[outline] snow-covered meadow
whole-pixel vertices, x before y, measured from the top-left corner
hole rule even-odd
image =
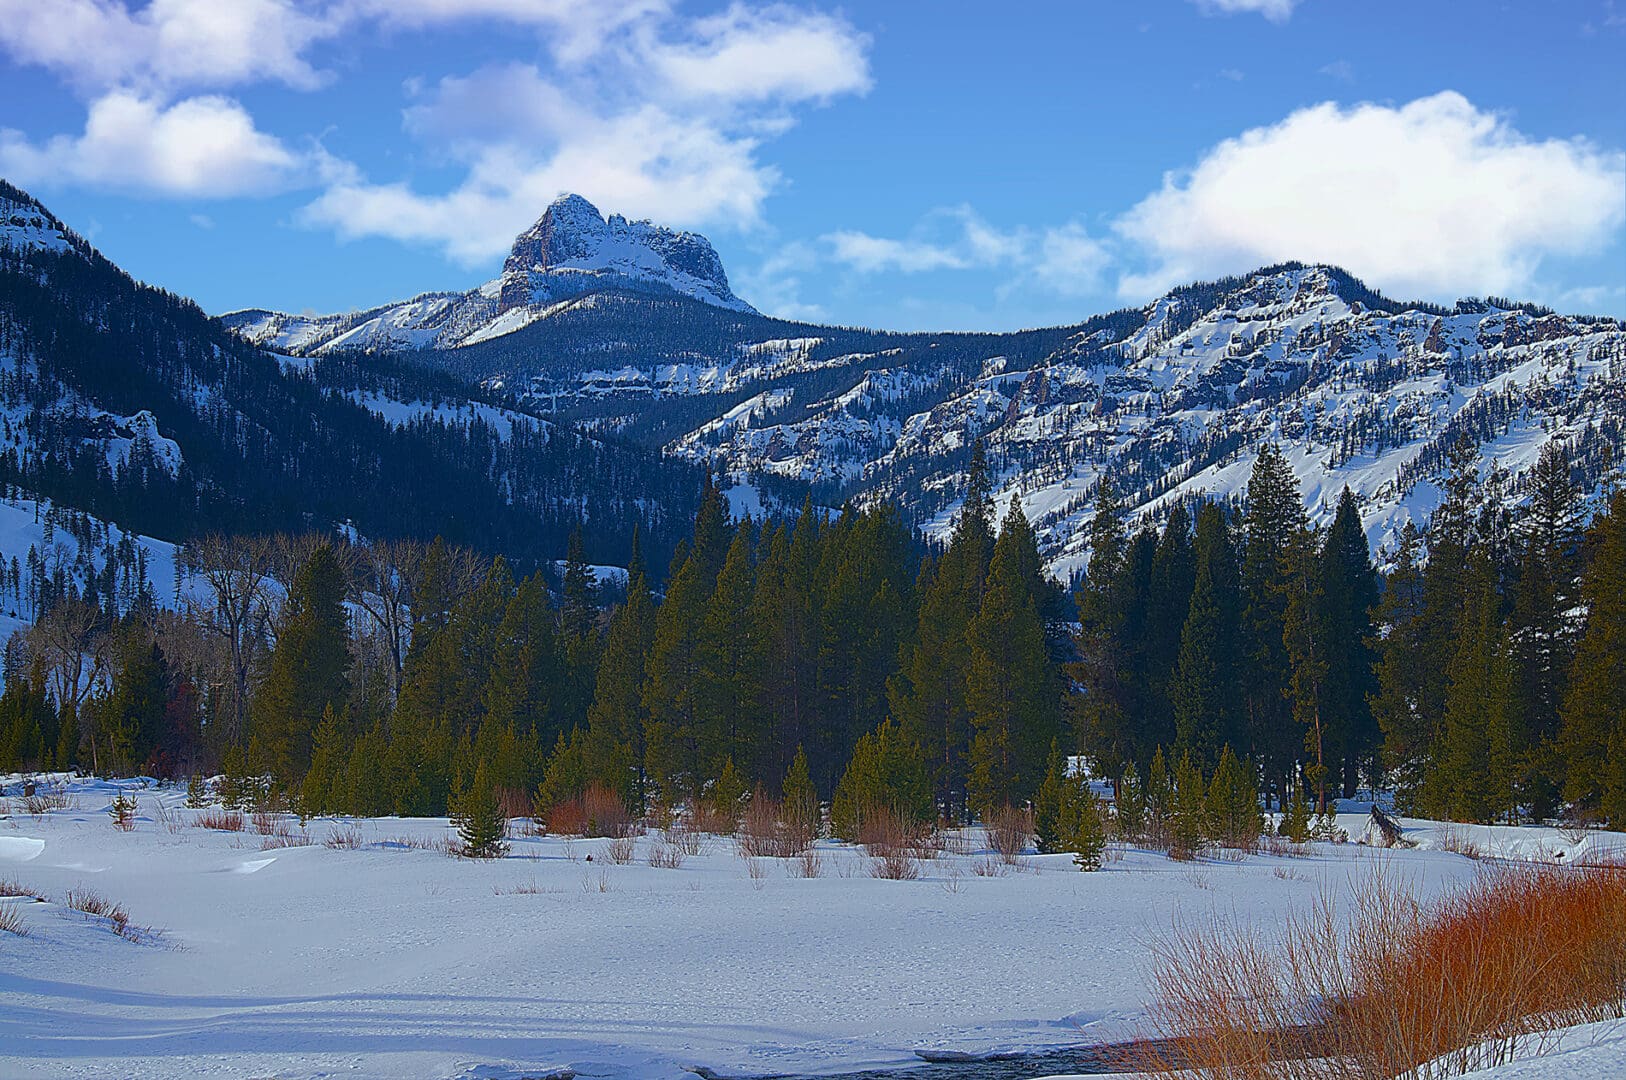
[[[13,777],[0,830],[0,881],[41,895],[0,900],[19,912],[25,935],[0,934],[0,1077],[533,1077],[568,1068],[585,1077],[682,1077],[698,1066],[726,1076],[827,1073],[917,1063],[919,1052],[988,1053],[1131,1038],[1143,1025],[1151,941],[1176,921],[1221,917],[1269,929],[1325,891],[1342,896],[1379,866],[1397,872],[1424,896],[1472,878],[1475,862],[1446,848],[1574,860],[1626,849],[1626,835],[1405,823],[1418,849],[1386,852],[1351,843],[1319,845],[1308,855],[1174,863],[1158,853],[1129,851],[1095,874],[1078,873],[1067,856],[1027,856],[1008,867],[969,829],[910,880],[878,880],[863,850],[821,841],[816,878],[798,860],[740,857],[732,840],[710,836],[675,868],[649,865],[660,834],[637,838],[630,862],[615,862],[610,841],[516,835],[503,860],[462,860],[443,853],[453,834],[445,820],[276,820],[264,836],[247,815],[241,833],[201,828],[181,788],[123,784],[138,804],[133,830],[120,831],[106,812],[115,787],[91,780],[68,783],[68,806],[30,815]],[[124,907],[132,924],[161,932],[133,941],[65,904],[68,892],[89,889]],[[1574,1032],[1571,1072],[1595,1060],[1626,1062],[1626,1043],[1612,1027]],[[1339,823],[1358,836],[1365,818],[1350,813]]]

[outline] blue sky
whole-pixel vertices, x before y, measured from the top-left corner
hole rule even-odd
[[[1007,328],[1064,322],[1147,299],[1171,284],[1290,258],[1339,262],[1384,291],[1434,300],[1497,292],[1568,310],[1626,314],[1626,0],[1534,0],[1508,4],[1318,0],[1140,0],[1132,2],[867,2],[860,5],[684,3],[670,0],[0,0],[0,174],[27,188],[132,273],[221,311],[252,305],[307,312],[362,308],[430,289],[467,288],[496,274],[510,239],[566,189],[613,211],[706,232],[720,252],[737,292],[765,311],[817,320],[900,328]]]

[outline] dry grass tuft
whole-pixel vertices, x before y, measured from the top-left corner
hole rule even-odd
[[[556,835],[570,835],[586,837],[622,837],[634,831],[634,819],[617,793],[605,785],[596,783],[591,785],[577,798],[564,800],[547,809],[541,819],[548,833]]]
[[[20,905],[9,903],[0,904],[0,933],[8,933],[21,937],[28,935]]]
[[[1461,855],[1470,859],[1478,860],[1484,857],[1483,849],[1463,831],[1453,826],[1447,826],[1439,833],[1439,845],[1441,850]]]
[[[1486,866],[1471,884],[1435,901],[1422,904],[1384,869],[1356,890],[1356,909],[1345,925],[1325,897],[1310,915],[1290,920],[1279,941],[1222,925],[1177,928],[1156,944],[1156,1016],[1163,1049],[1132,1065],[1145,1071],[1222,1080],[1367,1080],[1376,1076],[1436,1080],[1505,1062],[1520,1048],[1540,1047],[1545,1034],[1560,1027],[1626,1015],[1626,873],[1526,865]]]
[[[646,856],[648,864],[651,868],[674,869],[680,868],[685,858],[685,853],[682,848],[663,839],[655,842],[649,848]]]
[[[18,897],[31,899],[35,901],[44,901],[43,895],[31,888],[13,880],[7,879],[0,879],[0,898],[11,898]]]
[[[781,803],[769,797],[759,788],[747,804],[739,825],[736,841],[742,854],[751,857],[792,858],[812,844],[813,836],[806,826],[787,819]]]
[[[808,846],[790,863],[791,871],[795,876],[805,879],[821,878],[823,870],[823,859],[819,851],[814,846]]]
[[[323,843],[327,848],[341,850],[356,850],[364,847],[364,840],[361,831],[353,825],[335,826]],[[429,845],[420,838],[403,837],[398,839],[402,846],[415,847],[428,847]]]
[[[66,792],[54,790],[52,791],[40,791],[22,796],[20,804],[23,813],[33,818],[37,819],[50,812],[72,809],[73,801]]]
[[[635,839],[630,835],[622,835],[609,840],[604,846],[603,851],[605,860],[616,865],[626,865],[632,862],[635,852]]]
[[[1005,807],[992,813],[984,824],[989,846],[1008,864],[1015,865],[1029,843],[1033,830],[1032,816],[1029,810]]]
[[[107,900],[95,891],[83,888],[68,891],[64,900],[70,909],[79,911],[91,918],[104,921],[108,929],[118,936],[137,944],[156,943],[162,936],[162,931],[133,924],[123,906]]]
[[[240,811],[228,809],[211,809],[199,814],[194,822],[197,827],[219,831],[240,832],[244,830],[244,817]]]

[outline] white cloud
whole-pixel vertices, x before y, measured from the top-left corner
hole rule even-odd
[[[1338,59],[1327,64],[1318,69],[1318,73],[1343,82],[1354,82],[1355,73],[1353,65],[1347,59]]]
[[[1111,262],[1111,256],[1103,244],[1088,235],[1084,228],[1075,223],[1048,229],[1043,234],[1033,273],[1045,287],[1061,295],[1084,296],[1092,294],[1099,287],[1103,273]]]
[[[533,64],[496,64],[417,90],[404,124],[432,156],[464,167],[464,176],[449,192],[420,193],[409,180],[371,182],[356,177],[331,187],[301,214],[305,223],[333,228],[345,237],[376,235],[441,246],[452,258],[471,264],[501,253],[557,194],[574,190],[606,209],[692,228],[720,224],[748,229],[760,222],[763,202],[779,182],[778,171],[760,159],[761,144],[793,124],[792,106],[868,89],[867,38],[839,18],[782,6],[752,12],[733,6],[720,15],[685,23],[655,4],[610,7],[622,32],[549,44],[569,50],[548,72]],[[540,23],[571,6],[552,1],[480,0],[478,10],[524,9]],[[394,19],[451,17],[443,0],[407,0]]]
[[[506,143],[484,146],[472,152],[465,178],[451,192],[435,195],[420,194],[404,183],[374,184],[353,177],[332,186],[301,213],[306,224],[330,227],[346,238],[378,236],[439,246],[454,260],[471,265],[503,253],[522,229],[562,191],[579,191],[608,210],[648,216],[679,225],[711,221],[754,222],[778,173],[754,159],[755,142],[722,134],[703,122],[681,119],[651,105],[637,111],[606,119],[559,140],[541,155]]]
[[[84,132],[78,136],[58,135],[36,145],[15,129],[0,130],[0,172],[23,184],[64,180],[91,186],[167,195],[216,197],[281,191],[317,175],[322,167],[317,154],[297,154],[274,137],[257,129],[251,117],[233,100],[216,96],[191,97],[167,106],[127,91],[114,91],[91,103]]]
[[[136,87],[149,94],[163,87],[222,86],[267,79],[306,89],[319,85],[322,77],[301,55],[314,43],[335,34],[341,24],[330,15],[314,14],[285,0],[155,0],[134,12],[114,0],[0,0],[0,44],[18,60],[52,69],[93,94],[115,87]]]
[[[936,271],[1003,270],[1008,276],[998,291],[1005,296],[1023,287],[1035,287],[1060,295],[1085,296],[1099,285],[1102,273],[1111,260],[1107,249],[1076,222],[1042,229],[1022,227],[1002,231],[984,220],[967,205],[937,210],[927,216],[908,239],[880,237],[854,230],[835,231],[820,238],[828,259],[860,274],[895,272],[909,274]]]
[[[1205,12],[1220,14],[1257,13],[1274,22],[1285,22],[1290,18],[1299,0],[1194,0]]]
[[[866,53],[870,40],[836,17],[781,7],[752,11],[737,3],[722,14],[695,22],[681,41],[645,40],[642,50],[645,60],[665,85],[667,92],[681,97],[732,102],[827,100],[839,94],[867,92],[871,83]]]
[[[1480,111],[1458,93],[1445,92],[1398,107],[1364,104],[1346,109],[1331,102],[1299,110],[1276,125],[1250,130],[1213,148],[1187,173],[1166,175],[1161,190],[1145,198],[1115,224],[1115,231],[1148,258],[1149,269],[1122,278],[1120,292],[1131,299],[1149,296],[1175,283],[1289,259],[1335,263],[1389,291],[1443,297],[1465,292],[1516,293],[1528,286],[1543,256],[1592,252],[1607,243],[1626,215],[1626,155],[1601,150],[1582,140],[1531,140],[1494,113]]]
[[[822,239],[830,246],[833,259],[860,273],[873,273],[887,270],[910,273],[947,269],[965,269],[972,265],[968,259],[942,246],[928,242],[877,237],[860,231],[844,230],[826,234]]]

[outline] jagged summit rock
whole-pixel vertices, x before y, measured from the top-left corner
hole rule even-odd
[[[599,288],[617,288],[635,291],[669,291],[734,311],[752,311],[751,307],[732,293],[721,261],[704,235],[674,231],[647,221],[630,221],[616,213],[606,219],[594,205],[579,195],[567,194],[555,200],[533,226],[517,237],[503,268],[498,302],[499,314],[529,304],[553,302]]]

